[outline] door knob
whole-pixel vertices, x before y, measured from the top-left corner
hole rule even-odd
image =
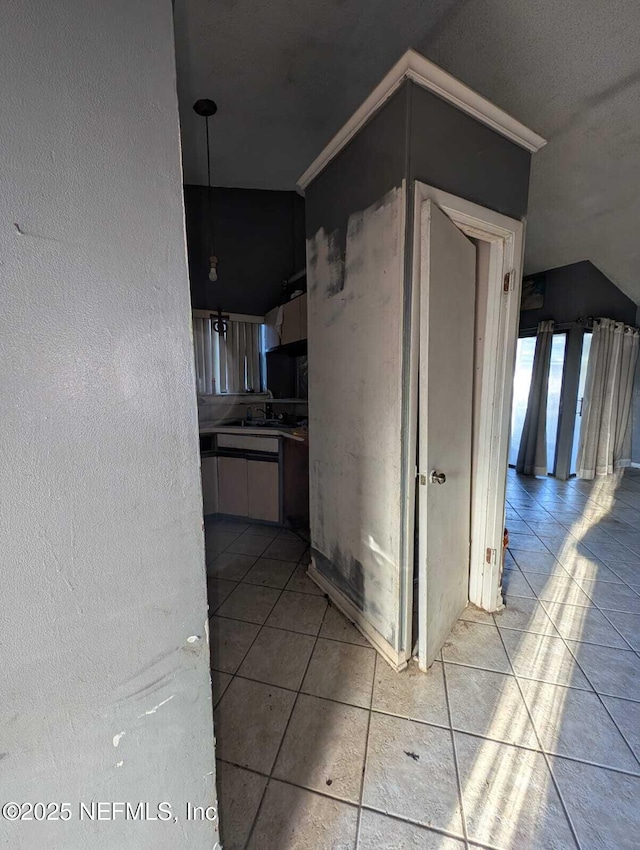
[[[446,481],[446,474],[433,470],[430,475],[430,483],[444,484]]]

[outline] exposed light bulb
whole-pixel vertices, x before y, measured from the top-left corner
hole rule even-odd
[[[210,269],[208,277],[211,282],[216,282],[218,278],[217,269],[217,265],[218,261],[216,256],[210,256]]]

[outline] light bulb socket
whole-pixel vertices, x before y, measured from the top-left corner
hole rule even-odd
[[[196,113],[201,116],[207,118],[215,114],[218,108],[216,103],[210,99],[205,98],[197,100],[193,105],[193,108]]]

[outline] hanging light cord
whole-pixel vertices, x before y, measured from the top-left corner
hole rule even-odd
[[[210,231],[210,254],[215,256],[214,243],[214,231],[213,216],[211,196],[211,170],[210,151],[209,128],[209,115],[205,117],[206,138],[207,160],[208,200],[208,208]]]
[[[217,258],[215,255],[215,230],[213,220],[213,212],[211,178],[211,160],[210,151],[209,118],[217,112],[217,106],[215,102],[209,99],[205,98],[199,100],[194,103],[193,108],[197,115],[205,118],[205,130],[207,161],[207,198],[209,221],[210,253],[209,258],[209,272],[208,277],[211,282],[216,282],[218,278],[217,273]]]

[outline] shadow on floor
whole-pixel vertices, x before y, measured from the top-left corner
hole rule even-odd
[[[636,802],[640,797],[640,667],[637,653],[640,615],[640,477],[632,473],[615,482],[565,482],[509,476],[507,524],[512,538],[505,571],[506,609],[495,616],[468,607],[428,675],[414,668],[395,674],[305,575],[309,551],[295,535],[245,523],[207,522],[207,553],[219,803],[223,847],[258,850],[456,848],[474,845],[506,848],[633,847],[640,825]]]

